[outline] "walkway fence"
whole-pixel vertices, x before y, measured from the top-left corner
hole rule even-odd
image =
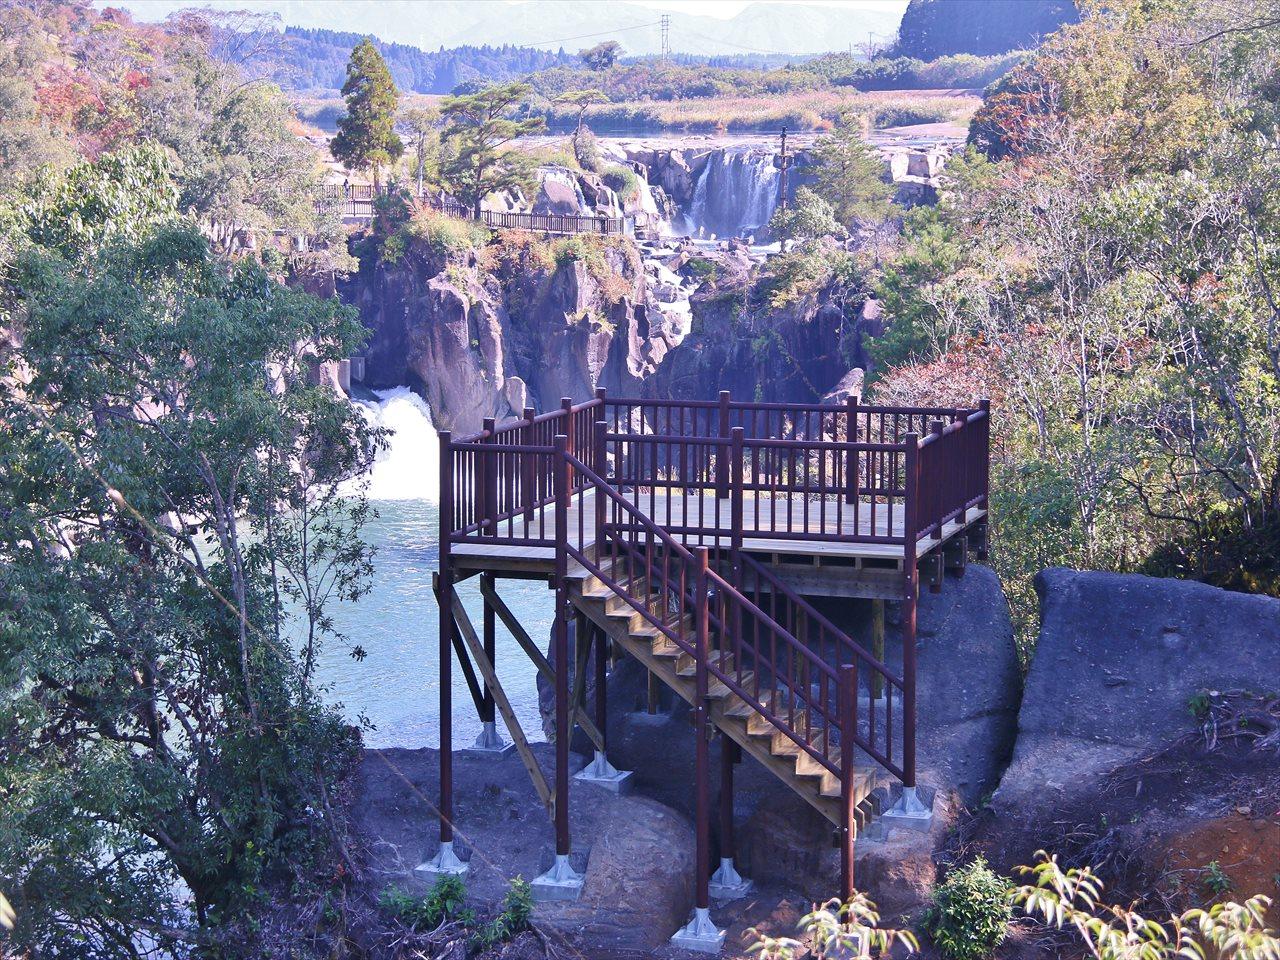
[[[644,219],[633,216],[618,217],[481,210],[478,216],[473,208],[437,191],[424,190],[416,195],[416,202],[454,217],[482,222],[491,229],[518,229],[553,234],[594,234],[608,236],[635,236],[638,229],[642,235],[647,225]],[[388,186],[326,184],[318,208],[340,203],[343,220],[368,220],[373,218],[376,196],[388,194]]]

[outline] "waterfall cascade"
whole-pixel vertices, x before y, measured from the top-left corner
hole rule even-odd
[[[709,156],[696,184],[687,219],[690,232],[722,237],[741,236],[751,233],[768,222],[777,206],[780,183],[780,172],[774,164],[774,153],[754,147],[728,147],[713,151]]]
[[[371,424],[388,429],[388,445],[379,452],[368,479],[368,495],[371,500],[425,500],[436,502],[439,498],[439,444],[429,408],[425,402],[408,387],[403,386],[374,392],[378,402],[357,401],[363,414]]]

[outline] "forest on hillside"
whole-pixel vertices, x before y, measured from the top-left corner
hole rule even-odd
[[[957,54],[987,56],[1033,47],[1064,24],[1075,22],[1079,16],[1075,0],[910,0],[900,25],[894,51],[898,56],[927,60]]]

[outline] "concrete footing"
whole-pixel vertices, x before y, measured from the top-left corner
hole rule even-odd
[[[534,879],[530,885],[533,899],[538,902],[577,900],[580,895],[583,884],[583,876],[572,869],[567,855],[556,855],[555,861],[550,870]]]
[[[446,841],[441,843],[439,849],[433,858],[415,867],[413,873],[416,878],[429,884],[434,884],[440,877],[465,875],[469,867],[469,863],[460,860],[454,851],[453,841]]]
[[[695,908],[691,920],[671,938],[671,945],[680,949],[712,954],[719,953],[725,941],[726,932],[717,928],[710,918],[708,908]]]
[[[737,899],[743,897],[753,889],[752,881],[743,877],[737,872],[732,858],[722,858],[719,867],[711,877],[709,883],[709,894],[714,900],[725,901]]]
[[[887,827],[897,827],[924,832],[929,831],[933,817],[932,809],[921,800],[916,787],[904,787],[902,793],[894,804],[880,816],[880,821]]]
[[[604,753],[596,750],[593,761],[577,773],[573,778],[577,781],[594,784],[619,794],[628,792],[631,784],[632,771],[620,771],[614,768],[608,761]]]
[[[503,740],[497,730],[495,722],[484,722],[481,731],[476,740],[466,751],[480,753],[501,757],[514,749],[514,744]]]

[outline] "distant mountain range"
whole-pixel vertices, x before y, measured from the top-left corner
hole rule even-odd
[[[906,0],[852,0],[848,5],[836,7],[798,2],[755,2],[728,19],[649,7],[623,0],[407,0],[260,0],[251,4],[236,0],[95,0],[95,5],[123,6],[142,20],[158,20],[183,7],[208,6],[223,10],[250,9],[277,14],[283,26],[353,31],[372,34],[385,41],[410,44],[429,51],[445,47],[513,44],[572,53],[606,39],[617,39],[631,56],[661,52],[661,16],[670,16],[670,42],[672,51],[712,56],[745,53],[813,54],[859,46],[873,36],[882,41],[894,38]]]

